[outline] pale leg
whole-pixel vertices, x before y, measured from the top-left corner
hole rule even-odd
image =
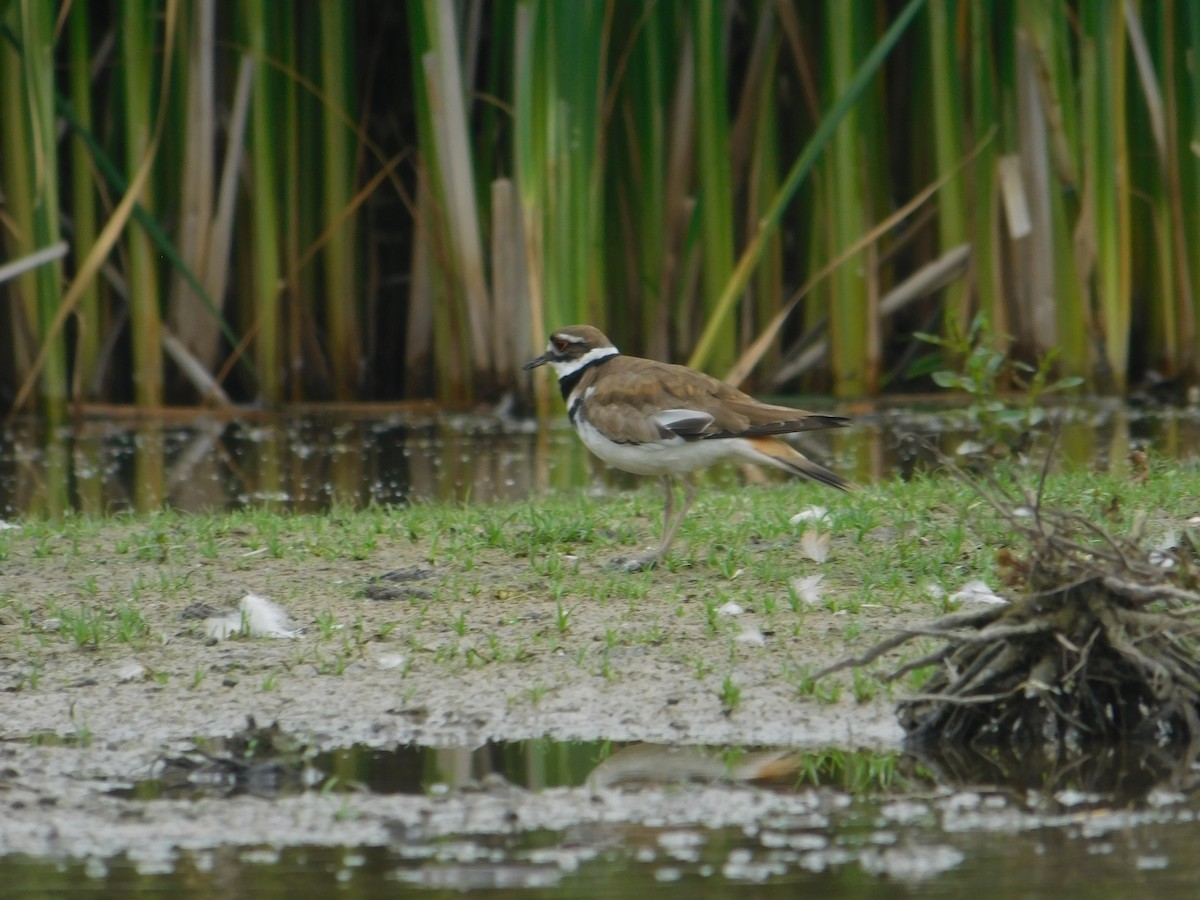
[[[695,487],[689,476],[679,476],[685,490],[684,501],[678,512],[670,523],[665,517],[662,542],[656,554],[659,559],[663,557],[672,544],[679,525],[686,516],[695,496]],[[673,504],[673,489],[670,476],[663,476],[667,487],[668,502],[667,507],[669,517]]]
[[[625,569],[632,572],[652,568],[662,559],[672,544],[678,528],[693,502],[695,495],[695,487],[689,476],[680,476],[685,492],[683,504],[676,513],[674,506],[674,488],[672,476],[662,476],[665,492],[665,501],[662,540],[658,548],[654,553],[630,559],[621,563]]]

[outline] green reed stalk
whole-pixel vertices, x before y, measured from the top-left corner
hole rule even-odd
[[[131,201],[129,215],[146,233],[162,258],[170,264],[218,324],[225,338],[232,343],[237,343],[237,337],[216,307],[208,291],[177,250],[164,228],[145,206]],[[76,139],[87,148],[91,164],[113,190],[125,194],[133,184],[121,174],[115,161],[109,155],[96,136],[84,127],[70,104],[60,98],[57,104],[57,112],[69,125]],[[88,257],[94,248],[80,246],[80,251],[89,250]],[[151,166],[157,166],[157,154],[150,162]],[[86,260],[79,267],[92,268]],[[226,167],[237,162],[227,158]],[[80,295],[87,288],[80,287]],[[102,230],[97,240],[104,234]]]
[[[1055,342],[1067,373],[1106,371],[1115,387],[1125,383],[1132,339],[1147,341],[1135,357],[1172,373],[1192,373],[1200,268],[1200,65],[1200,11],[1177,0],[933,0],[921,39],[896,43],[922,3],[830,2],[821,18],[766,0],[655,3],[413,0],[408,7],[415,78],[372,93],[372,127],[394,115],[398,134],[411,134],[411,110],[417,109],[419,222],[410,271],[382,271],[388,282],[409,278],[409,310],[380,316],[384,324],[409,317],[407,360],[431,378],[407,374],[406,388],[457,400],[498,389],[510,375],[515,330],[539,347],[549,326],[595,321],[629,350],[666,358],[700,332],[691,364],[720,369],[730,348],[776,319],[781,282],[802,279],[805,258],[816,268],[861,237],[904,191],[890,181],[948,171],[998,125],[996,143],[940,190],[936,243],[973,243],[973,280],[948,291],[950,315],[962,319],[974,294],[1000,333],[1017,333],[1023,350]],[[357,173],[350,83],[373,73],[373,55],[355,53],[349,25],[372,8],[327,0],[310,6],[251,0],[224,16],[215,0],[189,0],[184,80],[159,88],[161,17],[175,2],[69,5],[59,56],[68,97],[55,97],[48,56],[55,20],[33,0],[0,0],[0,170],[5,198],[4,249],[13,258],[61,236],[52,216],[69,211],[76,269],[90,273],[63,293],[61,268],[49,266],[5,285],[3,381],[35,372],[37,396],[66,391],[66,358],[73,357],[76,395],[90,395],[112,315],[93,276],[102,261],[128,277],[137,402],[161,402],[160,291],[170,278],[171,329],[211,369],[220,289],[215,164],[229,158],[241,174],[227,206],[245,214],[232,279],[255,308],[239,310],[239,328],[251,329],[263,396],[272,402],[327,380],[343,398],[356,393],[364,361],[361,283],[353,222],[322,244],[325,228],[354,210]],[[875,266],[869,245],[836,275],[830,310],[835,378],[842,394],[873,390],[881,328],[875,297],[893,273]],[[127,205],[99,232],[97,196],[126,192],[110,161],[139,166],[154,110],[166,109],[167,125],[142,206]],[[915,73],[929,128],[900,147],[908,120],[885,117],[878,68],[889,52],[905,54],[896,70]],[[250,115],[249,165],[237,163],[234,119],[210,117],[236,81],[237,54],[226,48],[251,47],[259,64]],[[73,131],[71,146],[52,174],[71,181],[66,206],[36,222],[50,146],[37,110],[49,98]],[[524,254],[531,310],[496,301],[482,253],[488,245]],[[787,116],[822,69],[831,107],[809,139]],[[1040,203],[1035,234],[1010,235],[1005,202],[1021,193]],[[117,55],[88,77],[101,36],[88,30],[112,22],[119,36]],[[492,218],[494,193],[513,172],[522,211]],[[816,233],[785,258],[778,229],[784,215]],[[835,150],[818,186],[798,190],[825,148]],[[937,249],[924,233],[897,262]],[[862,56],[889,12],[897,13],[869,58]],[[495,228],[521,229],[521,244],[493,240]],[[121,228],[129,232],[128,254],[108,254]],[[782,35],[789,50],[781,72],[774,57]],[[173,217],[163,229],[149,212],[156,206]],[[321,262],[300,274],[317,243]],[[176,318],[185,293],[192,319]],[[1133,321],[1134,291],[1146,310]],[[1031,266],[1029,243],[1044,249]],[[240,341],[221,321],[225,341]]]
[[[1167,185],[1169,169],[1163,89],[1156,69],[1167,49],[1162,40],[1162,4],[1157,4],[1142,18],[1131,16],[1125,17],[1132,63],[1131,98],[1128,113],[1130,134],[1146,136],[1143,151],[1131,155],[1130,183],[1137,196],[1145,198],[1145,202],[1134,202],[1131,207],[1131,279],[1133,283],[1146,285],[1145,316],[1141,318],[1139,330],[1145,336],[1149,350],[1147,364],[1164,373],[1175,373],[1179,362],[1181,334],[1184,324],[1177,315],[1181,308],[1191,311],[1191,298],[1183,299],[1173,268],[1171,206]]]
[[[5,231],[12,257],[20,257],[48,247],[60,241],[57,138],[55,131],[53,45],[54,13],[52,6],[27,0],[11,5],[2,20],[13,36],[14,42],[3,41],[0,75],[4,84],[5,108],[15,111],[0,143],[8,225]],[[45,356],[38,383],[44,413],[52,422],[64,418],[68,393],[65,339],[52,328],[61,300],[62,264],[55,259],[21,275],[7,285],[11,294],[14,373],[23,380],[31,373],[35,351]]]
[[[1129,191],[1127,157],[1125,146],[1125,36],[1119,0],[1093,0],[1082,7],[1081,82],[1085,209],[1090,215],[1083,225],[1090,240],[1092,259],[1083,261],[1093,275],[1095,307],[1103,340],[1106,378],[1118,392],[1124,390],[1128,369],[1131,315]]]
[[[866,365],[868,353],[868,298],[864,256],[849,259],[830,278],[830,349],[835,391],[840,396],[854,396],[867,392],[869,386]],[[831,153],[825,158],[826,202],[830,256],[837,255],[852,244],[868,227],[865,211],[866,158],[858,109],[848,109],[841,124],[831,137]],[[861,30],[866,25],[854,5],[831,0],[825,7],[825,38],[827,46],[828,84],[834,98],[847,92],[861,57]]]
[[[76,344],[75,370],[76,400],[91,399],[99,393],[99,373],[97,369],[103,332],[107,325],[102,317],[99,285],[92,281],[83,290],[78,306],[78,338]],[[71,102],[82,129],[92,130],[92,89],[90,73],[89,26],[88,22],[90,3],[86,0],[79,0],[72,6],[68,19],[68,77]],[[99,226],[92,167],[87,147],[81,140],[71,140],[70,147],[71,199],[74,226],[73,245],[77,267],[82,256],[95,244]]]
[[[1169,248],[1162,263],[1164,282],[1173,283],[1174,289],[1159,292],[1167,319],[1177,322],[1178,336],[1174,353],[1169,359],[1166,371],[1174,375],[1181,373],[1194,378],[1197,372],[1197,362],[1195,354],[1197,286],[1189,262],[1189,253],[1195,245],[1194,235],[1190,246],[1186,211],[1200,200],[1200,195],[1194,188],[1190,193],[1183,172],[1187,159],[1196,160],[1196,154],[1181,139],[1185,132],[1180,80],[1175,73],[1196,69],[1194,65],[1180,65],[1180,60],[1191,59],[1200,48],[1200,44],[1189,44],[1182,20],[1188,13],[1172,2],[1154,5],[1145,11],[1155,25],[1156,72],[1146,74],[1154,79],[1161,108],[1162,127],[1161,182],[1164,188],[1166,211],[1162,217],[1169,239],[1163,242]],[[1146,84],[1147,105],[1153,102],[1151,84]]]
[[[1075,240],[1080,212],[1079,191],[1081,164],[1081,109],[1072,99],[1078,96],[1079,81],[1074,65],[1075,26],[1061,5],[1046,7],[1033,3],[1022,9],[1022,21],[1027,15],[1034,24],[1035,45],[1045,73],[1043,87],[1049,147],[1056,188],[1050,192],[1054,232],[1052,238],[1055,262],[1055,297],[1057,313],[1057,343],[1060,365],[1066,374],[1093,378],[1093,347],[1089,332],[1092,320],[1088,299],[1089,295],[1078,266],[1072,263],[1076,254]]]
[[[49,5],[30,0],[21,3],[22,30],[27,37],[23,54],[29,126],[35,149],[34,194],[32,237],[35,248],[48,247],[60,240],[59,209],[60,204],[56,122],[54,111],[55,80],[54,51],[55,12]],[[67,359],[65,335],[52,333],[52,327],[62,299],[62,266],[56,261],[40,266],[35,273],[38,295],[38,332],[40,340],[50,342],[51,348],[42,372],[43,409],[48,421],[57,422],[64,417],[68,391]]]
[[[1004,239],[1004,226],[997,193],[996,170],[999,158],[998,140],[991,140],[981,149],[967,173],[970,186],[969,218],[972,247],[972,279],[980,310],[987,313],[991,322],[999,331],[1005,321],[1000,248]],[[969,143],[974,145],[1000,124],[995,55],[992,46],[993,3],[982,0],[968,5],[966,13],[969,18],[970,49],[968,56],[970,64],[969,81],[970,86]]]
[[[1054,190],[1048,134],[1045,77],[1039,77],[1045,55],[1035,36],[1036,29],[1020,27],[1016,34],[1014,82],[1013,87],[1016,105],[1018,154],[1003,159],[1004,174],[1001,180],[1013,238],[1010,280],[1013,286],[1011,330],[1023,353],[1044,352],[1055,344],[1057,337],[1057,324],[1052,303],[1057,260],[1051,240],[1053,225],[1050,198]],[[1027,4],[1023,9],[1035,6],[1040,20],[1048,7],[1044,4]]]
[[[471,156],[472,145],[464,94],[459,41],[454,6],[447,0],[424,0],[429,51],[422,55],[424,87],[429,96],[428,109],[433,141],[431,145],[439,164],[431,171],[441,179],[435,188],[443,206],[445,231],[450,253],[445,275],[462,311],[470,373],[467,383],[484,386],[495,381],[492,341],[504,325],[493,322],[492,305],[486,280],[480,208],[476,192]]]
[[[483,72],[473,80],[464,84],[469,93],[474,90],[472,121],[478,123],[473,129],[473,150],[476,191],[481,195],[490,189],[497,178],[511,179],[511,110],[503,108],[492,98],[511,100],[513,67],[510,56],[515,45],[515,4],[510,0],[506,3],[480,4],[482,15],[477,19],[479,27],[486,28],[489,44],[506,49],[502,52],[481,54],[476,46],[470,49],[487,64],[481,71],[477,63],[472,70]]]
[[[1075,65],[1075,51],[1076,24],[1064,4],[1049,4],[1033,0],[1023,0],[1018,7],[1018,16],[1011,26],[1015,29],[1026,29],[1037,52],[1035,69],[1045,109],[1043,115],[1046,121],[1048,151],[1051,164],[1058,181],[1067,189],[1074,190],[1079,184],[1080,113],[1072,98],[1077,97],[1079,87]]]
[[[534,2],[519,3],[514,55],[515,71],[515,156],[524,225],[535,344],[541,346],[547,329],[574,322],[591,321],[605,325],[603,254],[600,244],[605,222],[603,203],[604,148],[600,113],[605,84],[605,57],[608,36],[604,4],[590,0],[570,4]]]
[[[447,141],[438,137],[439,124],[445,122],[445,116],[435,116],[435,109],[445,88],[438,85],[436,68],[426,64],[437,59],[438,6],[415,1],[406,5],[410,25],[413,78],[420,157],[418,175],[412,285],[410,296],[408,355],[410,367],[430,359],[434,367],[437,396],[444,402],[461,402],[472,395],[473,385],[466,376],[471,354],[471,334],[465,325],[467,317],[463,281],[457,277],[450,230],[453,206],[445,188],[450,177],[443,171],[450,162],[438,151]],[[419,369],[409,378],[414,381],[423,374]]]
[[[33,183],[29,174],[34,169],[32,144],[24,112],[27,96],[24,87],[22,48],[0,39],[0,109],[20,112],[15,116],[9,113],[6,127],[0,130],[0,170],[6,201],[6,211],[14,226],[3,230],[3,236],[9,259],[23,256],[35,249],[32,244]],[[26,381],[36,349],[31,338],[37,321],[37,278],[31,270],[6,282],[8,337],[11,342],[6,349],[12,377],[19,382]],[[15,20],[19,11],[15,5],[9,5],[2,22],[20,37],[20,22]]]
[[[164,178],[161,185],[180,196],[178,225],[175,238],[177,248],[192,270],[203,276],[207,269],[213,228],[214,200],[216,193],[216,101],[215,30],[216,8],[214,0],[196,0],[181,48],[181,81],[184,85],[182,102],[175,106],[174,126],[163,143],[181,157],[178,167],[163,159],[163,172],[180,172],[179,184],[171,184]],[[220,335],[219,323],[179,271],[172,274],[167,305],[169,328],[208,373],[217,368]]]
[[[1179,195],[1182,221],[1176,241],[1181,265],[1187,266],[1187,276],[1193,290],[1193,321],[1200,323],[1200,156],[1193,149],[1200,146],[1200,65],[1195,64],[1200,52],[1200,7],[1194,3],[1177,4],[1177,26],[1174,31],[1178,43],[1175,55],[1176,60],[1190,59],[1189,65],[1178,65],[1168,74],[1176,83],[1174,94],[1177,100],[1174,112],[1177,122],[1174,144],[1178,163]],[[1193,347],[1188,368],[1200,368],[1200,359]]]
[[[515,9],[516,23],[513,33],[514,163],[520,200],[529,295],[530,339],[533,346],[542,346],[548,328],[558,327],[558,323],[576,321],[563,316],[567,298],[548,288],[551,282],[546,269],[546,199],[550,188],[545,174],[550,156],[547,137],[550,119],[549,100],[551,93],[550,75],[543,60],[536,55],[544,37],[545,23],[541,14],[541,0],[521,0]],[[543,419],[550,410],[550,391],[547,379],[533,379],[534,393],[539,414]]]
[[[320,64],[326,109],[323,116],[321,177],[325,220],[329,222],[337,221],[354,197],[355,170],[353,134],[348,130],[340,112],[354,115],[351,88],[354,73],[353,18],[356,7],[336,0],[319,0]],[[325,279],[324,315],[328,336],[328,350],[335,398],[349,401],[356,395],[363,363],[361,349],[355,225],[353,219],[349,219],[335,229],[324,249]]]
[[[250,119],[250,147],[253,176],[251,186],[252,227],[251,234],[254,298],[252,303],[255,353],[260,378],[258,387],[262,399],[272,406],[283,400],[282,374],[284,370],[283,346],[281,342],[280,291],[281,264],[280,259],[280,168],[294,168],[294,162],[289,167],[286,133],[279,128],[280,97],[277,72],[266,63],[273,51],[268,37],[278,6],[265,0],[247,0],[241,7],[251,52],[256,61]],[[355,299],[350,295],[338,300],[352,305]]]
[[[936,177],[956,169],[964,154],[963,136],[964,132],[963,111],[965,106],[964,81],[959,72],[954,12],[961,6],[954,0],[928,0],[930,75],[932,84],[933,142]],[[942,185],[938,193],[938,229],[939,251],[944,252],[967,241],[969,233],[968,224],[966,174],[960,169]],[[945,306],[948,316],[954,316],[960,331],[969,324],[972,313],[969,286],[966,281],[958,281],[945,288]]]
[[[746,233],[752,233],[764,210],[769,209],[772,199],[779,194],[780,183],[779,174],[781,169],[779,116],[777,110],[779,100],[775,76],[780,47],[778,40],[773,40],[766,54],[765,69],[769,75],[763,81],[756,103],[748,195],[749,199],[745,215]],[[768,238],[754,280],[754,304],[747,309],[742,334],[747,342],[767,328],[784,305],[784,265],[783,240],[777,231]],[[763,357],[768,366],[778,358],[777,345],[774,350]]]
[[[54,349],[50,339],[60,334],[68,319],[73,313],[85,287],[94,279],[116,243],[125,232],[131,216],[138,211],[137,200],[145,189],[155,161],[164,119],[160,113],[151,139],[125,194],[116,205],[97,237],[96,242],[82,259],[71,283],[64,292],[52,322],[13,400],[8,416],[8,422],[21,410],[33,391],[33,384]],[[163,66],[162,85],[168,85],[178,5],[174,0],[168,0],[165,7],[164,49],[162,53]],[[68,103],[59,100],[59,111],[75,125]],[[149,232],[154,224],[152,218],[144,215],[139,218]],[[90,142],[90,134],[78,130],[79,137]],[[97,154],[97,163],[104,154]]]
[[[733,272],[734,226],[730,164],[730,123],[727,100],[726,60],[724,53],[724,5],[711,0],[697,0],[692,7],[692,18],[696,79],[696,131],[699,186],[703,313],[706,319],[712,319],[720,308],[721,295]],[[734,328],[723,328],[715,337],[709,349],[709,365],[721,370],[729,369],[736,356],[736,334]]]
[[[304,382],[301,376],[306,364],[303,346],[304,321],[313,321],[312,279],[298,279],[303,236],[314,232],[305,226],[303,198],[311,193],[303,189],[304,170],[303,150],[305,143],[301,138],[301,104],[298,87],[294,78],[286,78],[278,85],[281,97],[280,133],[284,233],[280,241],[285,271],[290,275],[284,289],[286,334],[283,354],[288,400],[298,403],[303,397]],[[298,36],[301,30],[301,11],[290,5],[284,4],[275,9],[284,24],[276,36],[281,62],[289,72],[296,70],[298,54]]]
[[[702,367],[709,356],[711,348],[741,292],[750,278],[765,247],[766,238],[777,228],[784,213],[808,173],[848,111],[852,108],[923,5],[924,0],[910,0],[861,63],[854,75],[821,120],[816,130],[792,166],[781,188],[740,257],[737,265],[721,296],[718,308],[706,323],[704,331],[688,363],[694,367]]]
[[[158,275],[155,251],[144,229],[134,228],[128,231],[129,259],[128,283],[135,401],[139,406],[156,407],[163,404],[163,364],[161,350],[161,322]],[[123,0],[120,9],[120,26],[124,123],[127,169],[131,173],[137,170],[149,149],[154,118],[152,113],[155,65],[153,34],[155,20],[139,0]],[[141,193],[141,204],[149,210],[154,208],[152,188],[148,183]]]
[[[527,278],[518,199],[515,186],[510,179],[498,179],[492,184],[490,202],[492,215],[490,256],[497,338],[494,347],[496,372],[500,383],[515,385],[522,397],[527,397],[529,381],[522,368],[524,362],[536,355],[538,346],[531,339],[527,325],[529,318]]]
[[[636,305],[636,316],[622,316],[607,312],[611,335],[620,346],[634,340],[645,354],[662,359],[669,355],[668,326],[672,298],[661,293],[664,286],[663,273],[667,263],[668,202],[667,197],[667,123],[669,100],[669,18],[675,11],[670,4],[658,4],[646,8],[621,7],[630,19],[618,21],[618,28],[634,43],[616,48],[629,56],[624,77],[614,86],[619,93],[615,126],[620,128],[623,140],[610,142],[608,168],[614,173],[611,197],[622,216],[610,222],[612,246],[626,245],[627,252],[613,269],[611,284],[624,286],[624,301]]]
[[[595,321],[605,325],[603,258],[600,244],[605,222],[603,203],[604,146],[601,113],[606,83],[605,54],[608,46],[604,4],[598,0],[581,0],[568,6],[551,2],[542,5],[543,14],[547,16],[547,42],[541,52],[549,55],[545,65],[554,68],[554,93],[550,140],[554,166],[564,177],[552,196],[547,251],[563,263],[556,278],[557,289],[574,298],[572,321]]]
[[[290,358],[288,374],[293,383],[294,398],[307,385],[316,385],[323,395],[330,395],[333,381],[330,347],[318,329],[322,316],[319,299],[325,293],[321,278],[300,276],[301,260],[322,230],[325,219],[323,194],[311,184],[312,173],[322,170],[324,116],[319,91],[297,84],[307,71],[316,70],[320,56],[319,9],[315,3],[285,5],[294,25],[285,60],[298,77],[289,78],[288,94],[289,102],[284,111],[289,137],[289,198],[289,223],[295,234],[289,236],[289,243],[295,242],[296,257],[287,259],[294,321],[289,321]]]
[[[664,255],[655,291],[662,309],[652,314],[660,350],[655,358],[667,359],[671,336],[691,339],[689,323],[698,289],[699,273],[699,242],[693,181],[695,164],[695,57],[679,6],[660,4],[655,9],[674,11],[679,18],[679,27],[671,27],[669,22],[664,28],[666,35],[684,34],[683,46],[674,48],[668,66],[673,72],[673,83],[668,93],[666,114],[668,124],[665,143],[665,184],[663,189]]]

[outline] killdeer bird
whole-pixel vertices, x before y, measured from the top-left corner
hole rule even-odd
[[[556,373],[571,422],[588,449],[611,466],[636,474],[661,476],[666,492],[662,541],[655,553],[628,561],[625,567],[632,571],[655,565],[671,546],[676,531],[694,499],[695,488],[688,474],[727,459],[770,465],[845,491],[855,487],[851,482],[813,462],[782,440],[778,435],[847,425],[847,418],[816,414],[788,407],[766,405],[718,379],[687,367],[623,355],[597,327],[576,324],[554,331],[543,354],[525,364],[526,370],[549,364]],[[682,480],[685,492],[683,505],[674,513],[674,478]]]

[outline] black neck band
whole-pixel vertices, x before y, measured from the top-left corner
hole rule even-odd
[[[590,361],[569,374],[559,377],[560,391],[564,402],[568,401],[569,396],[582,377],[583,373],[589,369],[615,358],[618,354],[614,353]]]

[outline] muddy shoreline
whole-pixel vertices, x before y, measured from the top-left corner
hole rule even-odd
[[[111,551],[139,538],[137,523],[98,524],[66,551],[36,539],[11,539],[3,571],[7,604],[0,616],[0,806],[0,852],[77,858],[135,853],[169,856],[177,849],[310,843],[376,844],[413,816],[427,823],[442,814],[451,829],[493,828],[489,818],[515,806],[534,828],[593,803],[582,788],[538,794],[456,794],[451,798],[353,796],[139,802],[114,798],[109,790],[148,777],[158,759],[201,738],[227,736],[245,727],[248,718],[276,724],[316,750],[409,744],[456,748],[536,737],[709,745],[871,748],[897,747],[902,735],[886,700],[829,702],[799,695],[788,668],[828,663],[841,648],[844,617],[821,610],[765,617],[751,606],[712,623],[699,600],[707,572],[655,573],[673,584],[677,601],[665,606],[650,592],[636,601],[573,604],[569,625],[563,628],[561,603],[539,595],[539,577],[527,562],[491,552],[476,561],[472,594],[451,605],[420,603],[460,576],[451,564],[428,565],[428,547],[387,542],[367,560],[270,559],[227,542],[213,555],[177,546],[164,559]],[[212,638],[190,608],[199,601],[227,611],[250,589],[272,598],[298,628],[297,636]],[[63,634],[62,615],[91,590],[98,606],[137,603],[147,629],[138,640],[78,645]],[[369,589],[387,572],[417,573],[398,594]],[[611,815],[626,822],[654,814],[657,802],[620,805]],[[613,633],[655,632],[654,640],[617,642]],[[894,613],[870,615],[863,618],[877,628],[896,623]],[[737,679],[737,705],[721,691],[726,678]],[[714,798],[713,823],[736,824],[738,814],[723,816]],[[350,802],[358,812],[352,821],[339,821],[336,813]],[[781,629],[782,618],[802,620],[803,628]],[[483,665],[477,660],[488,646],[499,656]],[[579,577],[589,578],[590,561],[578,561]],[[738,640],[747,630],[759,635],[752,644]],[[175,594],[164,587],[174,581],[188,586]],[[679,580],[695,582],[679,594]]]
[[[1152,877],[1156,895],[1195,883],[1196,802],[1185,761],[1115,753],[1089,767],[1049,764],[1026,776],[1002,760],[978,777],[969,760],[933,760],[904,751],[889,692],[876,680],[843,672],[814,688],[807,675],[894,632],[948,610],[946,594],[986,571],[1005,534],[961,527],[970,498],[873,496],[837,512],[817,543],[806,542],[805,494],[710,491],[672,565],[654,573],[617,574],[607,565],[653,531],[662,507],[656,495],[577,507],[578,499],[509,509],[435,507],[297,516],[260,512],[27,522],[0,532],[0,884],[40,896],[86,887],[120,897],[135,889],[242,894],[268,882],[304,897],[350,887],[371,896],[401,884],[447,891],[558,886],[577,895],[716,896],[750,883],[765,896],[834,895],[862,888],[864,876],[910,885],[930,880],[954,895],[985,894],[999,883],[1051,894],[1077,883]],[[283,795],[220,792],[154,793],[164,761],[207,753],[203,742],[243,732],[250,717],[330,756],[309,790]],[[390,750],[409,776],[402,788],[355,789],[366,747]],[[794,748],[790,781],[731,774],[754,753],[720,753],[727,748]],[[248,593],[264,597],[286,614],[274,637],[244,635],[238,610]],[[699,774],[678,763],[694,754],[589,742],[715,747]],[[652,780],[633,784],[598,776],[625,752]],[[1182,519],[1165,505],[1146,502],[1160,531]],[[212,624],[231,614],[233,634],[217,639]]]

